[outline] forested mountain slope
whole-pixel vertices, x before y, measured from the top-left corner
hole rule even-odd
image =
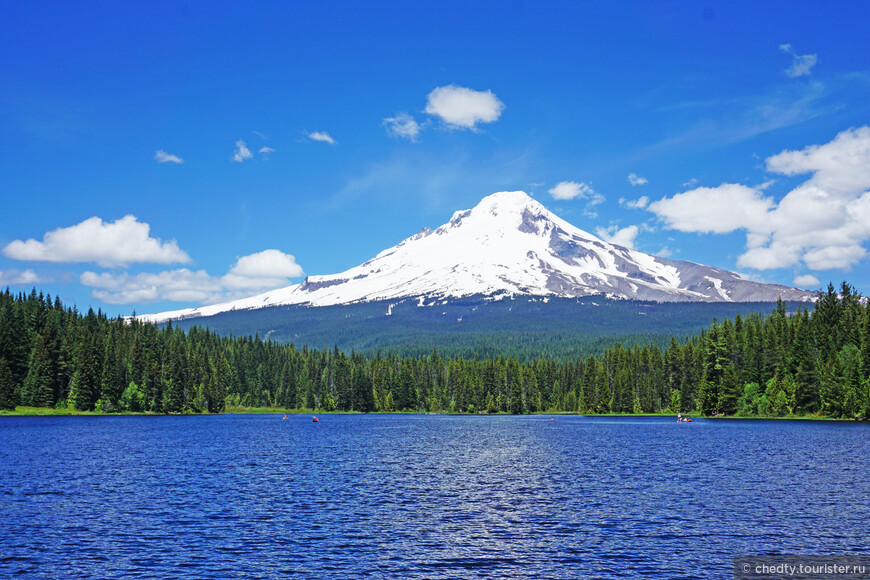
[[[223,336],[258,336],[275,342],[320,348],[337,346],[341,350],[373,355],[379,352],[410,356],[430,354],[435,350],[447,357],[459,356],[464,358],[510,356],[526,361],[542,358],[561,361],[600,355],[617,341],[627,346],[638,344],[655,344],[664,348],[673,336],[681,341],[698,334],[717,318],[721,320],[751,313],[769,314],[775,304],[770,303],[698,302],[664,303],[611,299],[602,296],[543,299],[524,295],[492,302],[482,295],[443,300],[436,305],[420,307],[418,300],[382,301],[312,308],[301,305],[278,306],[249,311],[229,311],[206,318],[186,319],[172,322],[178,328],[206,327]],[[798,303],[789,303],[790,308],[798,308]]]

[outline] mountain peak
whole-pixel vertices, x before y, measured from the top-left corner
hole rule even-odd
[[[489,221],[496,217],[501,221],[512,216],[516,219],[520,219],[524,212],[530,212],[536,216],[548,211],[538,202],[522,191],[505,191],[492,194],[483,198],[478,204],[471,209],[456,211],[449,222],[440,228],[461,226],[466,218],[473,216],[472,221]]]
[[[543,208],[541,204],[535,200],[525,192],[519,191],[505,191],[494,193],[485,197],[476,205],[474,209],[502,209],[507,211],[520,210],[528,207]]]
[[[608,243],[564,221],[523,191],[502,191],[483,198],[474,208],[454,213],[451,220],[433,231],[427,227],[355,268],[333,275],[307,277],[303,283],[230,303],[145,317],[157,321],[190,316],[206,316],[222,311],[292,304],[323,306],[368,301],[415,298],[428,304],[454,297],[482,295],[494,298],[515,295],[574,297],[602,294],[615,298],[661,301],[745,301],[812,300],[813,294],[792,288],[749,281],[732,272],[690,262],[669,260]]]
[[[521,215],[526,212],[535,215],[550,214],[550,212],[539,202],[523,191],[505,191],[492,194],[483,198],[471,211],[477,213],[489,213],[493,215]]]

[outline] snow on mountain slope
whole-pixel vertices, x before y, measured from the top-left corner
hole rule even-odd
[[[318,306],[425,296],[424,303],[443,298],[477,295],[496,297],[521,295],[572,297],[599,294],[615,298],[663,301],[745,301],[812,300],[812,293],[784,286],[763,284],[743,279],[735,273],[690,262],[663,259],[603,241],[559,218],[525,193],[518,191],[491,194],[470,210],[456,212],[449,222],[434,230],[426,228],[361,265],[336,275],[310,276],[299,284],[228,303],[143,316],[139,319],[157,322],[173,319],[207,316],[226,311],[295,304]]]

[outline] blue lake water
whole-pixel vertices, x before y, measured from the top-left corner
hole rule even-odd
[[[224,415],[181,417],[0,417],[0,577],[53,578],[280,578],[619,578],[730,578],[734,555],[772,553],[837,554],[870,552],[870,425],[789,421],[703,421],[683,425],[664,418],[643,419],[524,416],[323,415],[315,425],[309,416]]]

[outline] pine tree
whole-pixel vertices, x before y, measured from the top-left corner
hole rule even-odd
[[[0,410],[14,410],[16,406],[15,390],[13,377],[5,358],[0,358]]]
[[[6,360],[15,390],[19,390],[28,372],[28,355],[31,344],[29,338],[30,334],[25,326],[23,312],[18,302],[13,301],[9,295],[7,288],[6,298],[0,306],[0,357]]]
[[[29,368],[22,390],[22,404],[26,406],[43,407],[51,407],[55,404],[53,399],[55,374],[50,356],[49,338],[37,333],[33,335],[33,345],[29,361]]]
[[[102,406],[104,410],[111,411],[115,409],[122,393],[126,387],[125,383],[126,375],[125,369],[115,341],[111,335],[106,343],[103,358],[102,373],[100,381],[100,398],[102,402]]]
[[[738,399],[741,394],[741,389],[739,384],[735,366],[730,363],[725,367],[719,392],[718,411],[726,415],[734,415],[737,411],[737,403]]]

